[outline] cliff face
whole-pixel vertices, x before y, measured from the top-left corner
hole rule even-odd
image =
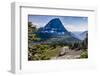
[[[56,42],[60,41],[61,42],[70,42],[71,40],[71,42],[75,41],[79,41],[80,40],[76,38],[71,35],[71,32],[67,31],[67,30],[64,26],[59,18],[54,18],[56,19],[53,19],[50,21],[43,27],[38,30],[37,33],[42,40],[46,40],[55,42],[56,40]],[[57,41],[57,40],[58,40],[58,41]]]
[[[64,25],[62,23],[59,18],[54,18],[56,19],[53,19],[49,22],[43,27],[38,30],[38,33],[42,34],[41,35],[45,34],[44,37],[45,39],[46,35],[48,37],[55,37],[67,35],[70,35],[70,32],[67,31],[67,29],[65,29]]]

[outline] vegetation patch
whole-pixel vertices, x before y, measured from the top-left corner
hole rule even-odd
[[[80,58],[88,58],[88,54],[87,50],[86,50],[82,52],[80,56]]]

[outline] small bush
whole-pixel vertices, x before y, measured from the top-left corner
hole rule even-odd
[[[83,51],[80,56],[80,58],[88,58],[88,52],[87,51]]]
[[[43,45],[40,44],[36,44],[38,45],[32,45],[28,50],[28,60],[49,60],[53,57],[54,57],[58,56],[59,52],[59,49],[62,47],[56,46],[55,48],[51,46],[46,44],[41,44]]]

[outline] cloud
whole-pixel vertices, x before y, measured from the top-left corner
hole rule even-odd
[[[81,26],[77,25],[66,25],[65,28],[69,31],[73,32],[82,31],[87,31],[88,30],[88,26],[86,25],[79,25]]]

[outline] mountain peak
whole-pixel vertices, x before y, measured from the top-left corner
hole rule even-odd
[[[51,20],[45,25],[44,30],[48,30],[46,31],[52,30],[56,32],[66,32],[67,31],[59,18],[55,18]]]
[[[50,21],[55,21],[53,20],[57,21],[61,21],[60,20],[59,18],[55,18]]]
[[[46,40],[50,38],[57,38],[66,39],[64,40],[68,39],[68,41],[73,40],[79,40],[75,38],[70,34],[69,30],[68,32],[67,30],[64,26],[59,18],[55,18],[51,20],[45,25],[45,26],[39,29],[37,33],[38,33],[38,35],[42,38],[40,39],[45,39],[43,40],[47,39]]]

